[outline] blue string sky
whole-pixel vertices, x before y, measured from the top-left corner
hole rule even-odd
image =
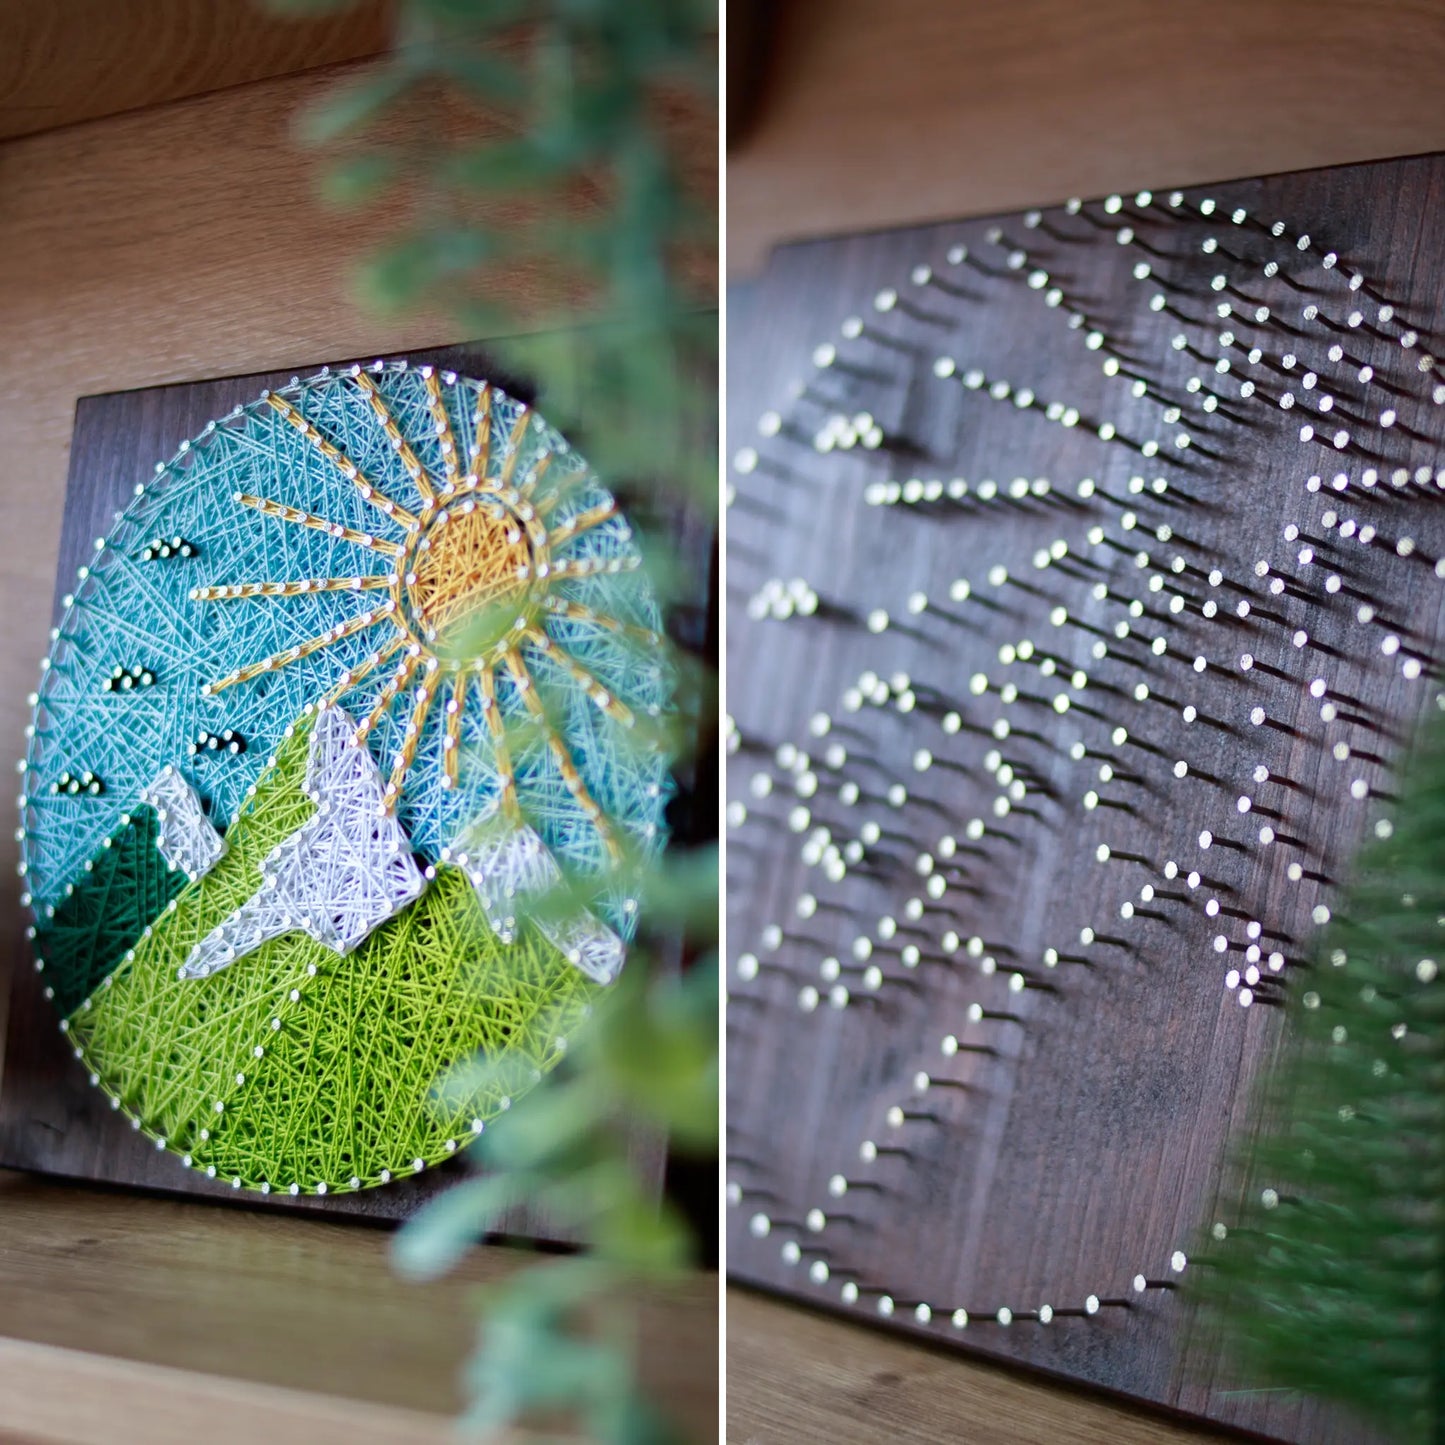
[[[304,579],[382,578],[397,567],[396,555],[235,502],[238,492],[318,516],[380,544],[404,545],[408,532],[365,498],[354,480],[263,397],[210,427],[146,482],[79,579],[42,676],[27,764],[24,813],[27,886],[40,910],[55,901],[166,764],[179,766],[224,828],[300,711],[400,634],[398,621],[385,616],[291,663],[207,695],[203,686],[385,606],[386,586],[222,600],[197,600],[194,589]],[[673,683],[663,653],[637,634],[602,626],[587,613],[645,632],[662,630],[653,590],[637,566],[638,547],[626,518],[615,514],[553,544],[552,560],[568,562],[546,589],[551,600],[579,605],[577,617],[541,610],[539,628],[606,692],[642,720],[663,712]],[[321,373],[278,392],[377,489],[414,515],[425,501],[364,385],[367,376],[424,472],[423,486],[440,492],[447,461],[423,370],[398,363],[362,374]],[[583,782],[620,838],[648,854],[662,844],[663,809],[670,791],[666,756],[595,704],[575,672],[537,640],[523,640],[516,649]],[[610,865],[604,838],[568,785],[555,751],[530,723],[515,677],[502,665],[492,670],[523,814],[565,866],[604,885],[596,907],[628,938],[636,917],[604,883]],[[443,787],[444,706],[430,708],[396,810],[416,852],[434,862],[499,795],[495,748],[473,687],[461,720],[459,786]],[[517,487],[551,454],[534,496],[551,531],[612,501],[560,435],[534,415],[527,421],[513,459],[508,448],[522,404],[491,387],[487,478],[510,474]],[[440,398],[465,472],[481,384],[441,372]],[[410,687],[392,701],[366,739],[384,776],[390,776],[413,708]],[[393,674],[399,652],[338,699],[355,719],[367,717]],[[88,770],[102,781],[100,796],[55,793],[57,778]],[[201,735],[230,729],[244,740],[244,752],[189,751]],[[178,537],[191,544],[194,555],[143,558],[147,544]],[[152,685],[106,690],[115,668],[149,670]]]

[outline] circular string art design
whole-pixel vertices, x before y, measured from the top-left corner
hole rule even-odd
[[[630,526],[579,456],[535,412],[495,387],[424,366],[379,363],[295,381],[212,423],[144,484],[80,573],[43,666],[22,774],[22,871],[37,967],[70,1041],[116,1109],[188,1165],[240,1188],[322,1193],[373,1186],[447,1158],[562,1055],[567,1034],[622,965],[639,909],[624,861],[647,861],[662,845],[669,776],[658,725],[671,693],[658,610]],[[480,1094],[460,1099],[434,1087],[446,1067],[479,1051],[508,1065]]]

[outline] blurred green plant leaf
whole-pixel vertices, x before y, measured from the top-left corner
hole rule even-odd
[[[434,300],[440,278],[465,276],[495,256],[497,243],[493,238],[466,227],[438,227],[418,232],[382,248],[359,268],[359,291],[364,302],[379,311],[395,311]]]
[[[493,1127],[484,1143],[483,1156],[493,1167],[504,1170],[521,1171],[542,1168],[563,1159],[583,1154],[606,1120],[606,1101],[598,1099],[596,1093],[572,1079],[528,1093],[512,1110],[512,1115]]]
[[[464,1181],[437,1196],[403,1225],[393,1241],[393,1259],[400,1273],[414,1280],[436,1279],[453,1268],[470,1248],[518,1198],[526,1182],[522,1175],[493,1174]]]
[[[443,44],[435,52],[435,73],[458,83],[491,108],[509,107],[522,99],[526,93],[523,78],[515,64],[505,57],[488,54],[473,47]]]
[[[647,882],[646,910],[650,928],[663,930],[680,929],[696,940],[715,938],[717,931],[717,898],[718,852],[716,845],[666,853],[661,864],[651,872]],[[691,978],[697,967],[688,974],[686,986],[692,988]]]
[[[538,6],[525,0],[410,0],[411,9],[417,16],[436,22],[458,26],[471,30],[500,30],[537,17]]]
[[[389,187],[397,176],[399,167],[396,157],[386,153],[376,152],[352,157],[329,166],[322,176],[322,197],[328,204],[339,207],[352,207],[373,201]]]
[[[691,1230],[676,1208],[666,1201],[659,1204],[638,1194],[634,1183],[627,1196],[599,1218],[593,1240],[594,1247],[624,1270],[641,1275],[668,1275],[685,1267],[692,1256]]]
[[[547,419],[578,443],[605,486],[663,483],[694,512],[709,518],[716,501],[716,321],[705,271],[678,266],[685,246],[706,243],[716,218],[681,186],[665,118],[681,94],[715,93],[717,13],[711,0],[556,0],[542,9],[519,0],[397,0],[397,44],[389,60],[337,88],[298,123],[307,145],[351,147],[324,170],[321,192],[331,205],[404,204],[408,217],[358,269],[357,292],[368,309],[448,314],[461,333],[488,338],[504,370],[537,378]],[[467,1372],[471,1401],[464,1425],[484,1431],[540,1420],[612,1445],[666,1445],[675,1438],[638,1388],[633,1282],[669,1277],[691,1256],[686,1221],[646,1190],[630,1165],[628,1120],[653,1121],[683,1150],[716,1147],[718,1074],[715,958],[710,953],[681,978],[657,976],[645,946],[634,943],[624,976],[604,993],[554,1071],[539,1083],[506,1058],[465,1060],[435,1086],[448,1109],[512,1098],[470,1151],[484,1173],[437,1197],[396,1236],[397,1269],[420,1280],[446,1272],[522,1200],[587,1242],[585,1251],[517,1272],[487,1291],[482,1333]],[[660,930],[685,930],[696,949],[716,940],[716,850],[670,856],[661,868],[629,848],[616,874]],[[716,685],[692,657],[672,651],[678,715],[638,721],[626,745],[660,749],[682,764]],[[668,517],[638,526],[652,585],[681,637],[700,642],[708,627],[695,602],[698,579],[667,543]],[[595,882],[567,878],[546,896],[528,900],[524,928],[594,903]],[[551,291],[559,316],[520,318],[509,303],[508,267],[525,273],[530,294]],[[269,0],[287,13],[325,14],[346,7],[328,0]],[[519,730],[513,757],[523,767],[546,743]]]
[[[530,136],[521,136],[456,150],[443,156],[437,164],[437,175],[442,182],[464,188],[515,193],[554,184],[564,172]]]
[[[612,1088],[634,1108],[668,1128],[678,1143],[701,1151],[716,1142],[718,1071],[716,1002],[717,976],[714,959],[695,964],[686,985],[676,980],[659,981],[639,1004],[611,1011],[596,1036],[601,1074]]]
[[[590,1258],[576,1257],[516,1272],[505,1284],[489,1293],[484,1331],[477,1350],[466,1368],[474,1399],[462,1424],[487,1433],[520,1419],[564,1410],[579,1416],[596,1439],[623,1441],[628,1437],[614,1433],[614,1422],[625,1418],[632,1391],[632,1369],[626,1341],[616,1337],[600,1340],[579,1339],[572,1325],[579,1312],[602,1307],[619,1280],[615,1270]]]
[[[338,85],[301,115],[297,131],[303,143],[313,146],[329,144],[375,120],[394,103],[403,97],[415,82],[416,77],[408,67],[397,64]]]

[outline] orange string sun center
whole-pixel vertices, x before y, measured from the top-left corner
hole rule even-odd
[[[415,539],[401,568],[400,608],[414,637],[432,654],[457,667],[506,650],[533,620],[547,576],[545,543],[499,498],[474,496],[442,508]]]

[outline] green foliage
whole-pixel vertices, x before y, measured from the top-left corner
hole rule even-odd
[[[716,505],[716,466],[697,444],[711,426],[716,401],[715,205],[689,196],[681,182],[667,102],[682,94],[710,98],[716,87],[716,6],[709,0],[554,0],[543,6],[482,0],[399,0],[397,48],[385,63],[339,86],[299,119],[298,135],[309,146],[347,146],[329,164],[322,192],[330,204],[373,207],[391,191],[406,198],[411,220],[357,268],[358,293],[367,305],[386,311],[442,310],[472,335],[492,337],[507,366],[542,383],[541,405],[554,426],[585,441],[587,454],[603,478],[665,474],[700,506]],[[567,339],[520,334],[519,318],[495,301],[513,271],[535,279],[533,289],[558,296],[553,315],[524,319],[529,332],[567,327]],[[282,14],[342,8],[322,0],[268,0]],[[709,274],[691,280],[680,259],[689,244]],[[545,353],[566,346],[565,365]]]
[[[346,135],[356,127],[373,119],[387,107],[402,97],[416,78],[409,67],[395,67],[337,88],[330,95],[326,105],[310,112],[302,119],[301,137],[310,144],[325,144]]]
[[[670,1204],[655,1202],[628,1161],[625,1124],[641,1117],[667,1131],[675,1146],[710,1154],[717,1142],[717,977],[715,959],[702,961],[681,977],[652,977],[635,957],[585,1029],[578,1031],[563,1069],[516,1102],[505,1121],[486,1133],[474,1148],[482,1173],[440,1196],[405,1225],[397,1237],[394,1257],[402,1273],[423,1281],[445,1273],[518,1202],[533,1203],[563,1228],[585,1235],[587,1253],[560,1257],[519,1271],[486,1294],[482,1335],[467,1374],[474,1401],[463,1423],[485,1431],[559,1410],[598,1441],[619,1442],[673,1438],[640,1393],[635,1378],[633,1304],[640,1283],[664,1283],[691,1261],[688,1224]],[[454,1070],[439,1086],[443,1097],[498,1087],[497,1065],[478,1060]]]
[[[393,157],[372,153],[358,155],[334,165],[323,178],[322,193],[328,203],[340,207],[360,205],[372,202],[395,182],[398,174],[398,164]]]
[[[409,220],[357,268],[358,295],[371,308],[449,314],[459,334],[487,339],[507,370],[540,382],[539,406],[552,424],[579,444],[605,483],[636,477],[662,481],[697,514],[710,515],[717,502],[716,425],[715,203],[688,197],[680,179],[668,106],[688,95],[707,103],[716,88],[716,0],[399,0],[395,53],[300,119],[299,138],[333,152],[321,189],[328,205],[373,208],[396,197],[409,207]],[[638,1281],[665,1280],[691,1257],[686,1221],[650,1197],[629,1163],[627,1121],[649,1120],[679,1149],[715,1154],[718,1116],[717,971],[711,954],[681,978],[658,975],[642,947],[634,946],[622,978],[571,1041],[566,1064],[525,1096],[472,1149],[480,1174],[436,1200],[397,1236],[397,1266],[419,1279],[444,1273],[517,1202],[532,1203],[587,1241],[586,1251],[525,1268],[487,1298],[480,1344],[469,1367],[469,1426],[484,1430],[563,1417],[596,1440],[646,1444],[671,1438],[637,1387],[632,1292]],[[654,929],[685,929],[697,948],[712,948],[717,912],[716,854],[672,857],[635,884]],[[714,687],[689,659],[675,657],[679,710],[665,734],[639,728],[638,745],[663,745],[680,763]],[[696,579],[644,529],[649,576],[663,604],[696,597]],[[499,1086],[495,1065],[476,1059],[438,1083],[439,1103]],[[505,301],[516,275],[556,301],[552,315],[518,314]],[[313,14],[345,8],[338,0],[266,0],[275,11]]]
[[[1436,716],[1405,769],[1399,806],[1358,858],[1357,875],[1326,932],[1320,956],[1292,1000],[1286,1051],[1258,1100],[1262,1131],[1239,1157],[1246,1202],[1241,1224],[1216,1224],[1201,1263],[1199,1289],[1210,1319],[1246,1375],[1264,1385],[1340,1401],[1401,1442],[1433,1441],[1445,1423],[1445,981],[1437,975],[1445,938],[1445,723]]]
[[[629,1389],[631,1343],[625,1336],[578,1338],[568,1327],[579,1313],[600,1312],[600,1304],[620,1282],[610,1268],[591,1259],[541,1265],[522,1271],[490,1297],[484,1343],[468,1369],[473,1403],[462,1424],[482,1433],[500,1430],[516,1420],[556,1415],[580,1424],[588,1439],[626,1442],[630,1445],[668,1445],[678,1437],[635,1390]]]

